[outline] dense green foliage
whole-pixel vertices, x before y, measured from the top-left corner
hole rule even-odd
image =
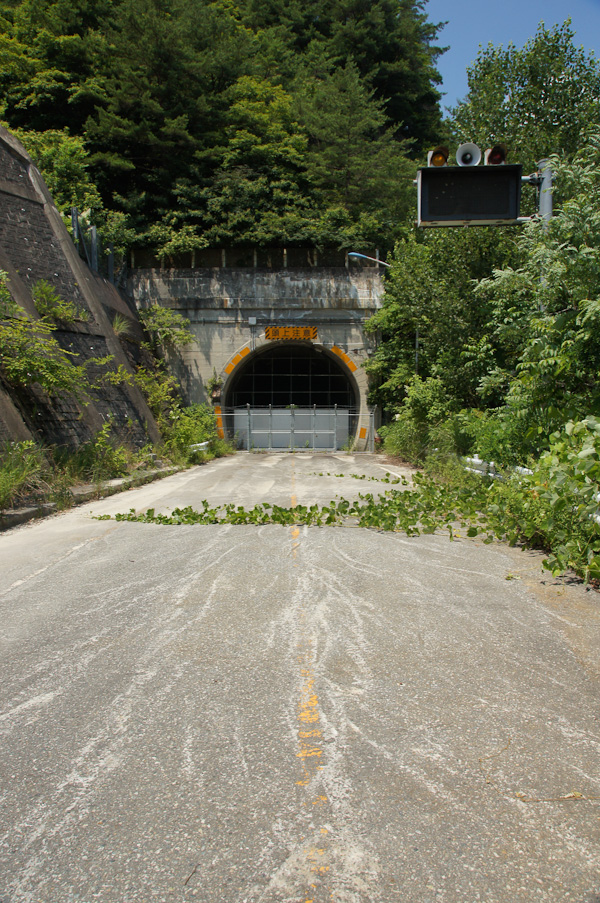
[[[469,71],[469,95],[453,110],[449,125],[456,141],[473,140],[485,147],[502,140],[508,147],[511,159],[532,172],[540,159],[548,159],[554,176],[554,215],[547,224],[534,217],[526,227],[428,230],[418,234],[409,226],[394,250],[384,304],[368,325],[381,341],[367,367],[372,379],[372,397],[386,409],[388,422],[382,429],[386,451],[438,472],[458,455],[475,454],[500,468],[501,478],[487,489],[480,480],[468,502],[455,507],[475,534],[478,517],[491,535],[549,550],[548,565],[556,572],[571,568],[588,579],[600,578],[600,474],[598,470],[600,401],[600,63],[574,46],[570,23],[547,31],[543,25],[523,49],[485,47]],[[532,189],[524,189],[524,212],[535,213],[538,204]],[[528,465],[532,472],[503,470],[516,465]],[[424,511],[431,503],[423,496]]]
[[[12,504],[15,499],[24,494],[30,494],[46,484],[45,477],[49,469],[47,459],[42,449],[31,440],[8,445],[0,449],[0,511]]]
[[[50,396],[71,393],[81,398],[85,398],[87,394],[87,379],[84,365],[78,365],[73,362],[74,355],[70,352],[63,350],[53,335],[54,327],[44,319],[34,320],[25,315],[11,317],[0,323],[0,373],[10,386],[24,386],[39,384]]]
[[[572,29],[569,21],[548,30],[542,23],[534,37],[521,48],[489,45],[481,49],[475,62],[468,70],[469,94],[453,111],[452,126],[457,140],[481,142],[486,146],[498,142],[506,142],[509,148],[509,161],[523,164],[526,172],[535,171],[538,161],[552,154],[572,155],[579,149],[582,129],[600,121],[600,68],[597,60],[574,43]]]
[[[60,208],[91,209],[97,221],[104,219],[106,234],[122,247],[125,241],[152,245],[163,255],[219,244],[315,243],[347,247],[358,242],[390,248],[395,224],[406,215],[413,171],[410,159],[440,135],[440,116],[435,38],[438,27],[428,22],[420,0],[342,0],[337,4],[316,0],[278,4],[266,0],[0,0],[0,108],[43,171]]]
[[[35,283],[32,290],[32,298],[37,311],[42,319],[48,323],[59,322],[66,325],[71,324],[78,320],[83,321],[87,320],[87,315],[73,303],[61,298],[53,287],[47,281],[42,279]]]
[[[600,348],[599,343],[600,291],[600,132],[589,135],[581,151],[568,163],[551,157],[557,185],[564,199],[548,226],[535,220],[516,235],[504,231],[493,245],[489,229],[451,234],[439,232],[422,237],[409,236],[397,250],[384,305],[371,321],[370,329],[379,329],[383,340],[367,367],[380,384],[374,394],[397,418],[387,431],[388,449],[414,461],[422,460],[443,425],[462,452],[471,447],[489,460],[522,464],[548,447],[549,437],[567,421],[600,413]],[[419,376],[415,376],[415,334],[419,329]],[[490,274],[482,277],[482,265]]]
[[[47,448],[31,440],[8,443],[0,446],[0,512],[16,507],[33,506],[50,503],[61,509],[71,506],[75,500],[72,487],[82,483],[94,482],[98,495],[104,495],[111,490],[102,483],[116,477],[127,477],[127,485],[139,485],[156,476],[157,457],[149,447],[135,449],[116,438],[111,421],[107,421],[94,437],[75,451],[62,448]],[[173,471],[165,468],[165,475]]]
[[[136,448],[121,434],[120,439],[112,422],[108,420],[94,437],[75,450],[43,446],[31,440],[0,445],[0,511],[27,505],[37,505],[49,502],[60,508],[70,507],[76,501],[72,489],[80,483],[93,483],[98,495],[110,494],[112,487],[105,482],[117,477],[126,477],[126,486],[139,485],[173,472],[173,465],[201,464],[221,456],[230,454],[232,450],[228,443],[216,437],[213,412],[207,406],[194,406],[190,409],[183,409],[175,420],[164,444],[158,450],[148,446]],[[202,443],[202,448],[190,448],[191,443]]]
[[[101,358],[93,357],[82,363],[76,363],[77,355],[64,349],[54,335],[59,325],[65,326],[87,319],[87,314],[73,303],[62,298],[46,280],[40,280],[32,286],[32,299],[39,315],[38,319],[29,316],[11,297],[7,274],[0,270],[0,376],[10,388],[25,388],[37,385],[49,396],[73,395],[86,405],[93,389],[103,385],[115,385],[132,382],[131,374],[121,365],[115,366],[113,354]],[[99,373],[92,381],[87,368],[99,368]]]
[[[387,449],[419,462],[436,446],[477,451],[486,459],[506,464],[523,464],[548,448],[550,436],[568,420],[579,420],[600,413],[598,322],[600,307],[600,104],[600,63],[574,47],[569,24],[547,31],[542,25],[534,39],[519,50],[489,47],[482,51],[469,73],[470,94],[455,110],[450,124],[458,139],[473,138],[485,147],[502,138],[527,167],[540,157],[548,158],[554,174],[555,211],[549,225],[535,218],[525,227],[426,230],[418,234],[410,227],[395,248],[383,307],[368,324],[382,339],[368,366],[373,383],[373,399],[383,405],[393,423],[387,427]],[[533,189],[524,188],[532,211],[536,209]]]
[[[199,463],[230,452],[228,444],[217,437],[214,411],[206,405],[183,406],[176,381],[167,369],[163,353],[182,347],[192,339],[187,322],[171,311],[155,308],[148,308],[147,324],[149,341],[145,344],[146,364],[133,373],[121,364],[117,366],[113,354],[77,363],[77,356],[61,347],[54,334],[60,324],[63,328],[86,317],[77,306],[61,298],[50,284],[43,279],[33,285],[31,294],[39,318],[31,317],[12,299],[7,273],[0,271],[0,381],[10,390],[25,394],[32,388],[43,391],[49,399],[72,395],[83,405],[88,404],[96,389],[135,382],[145,395],[158,423],[163,439],[158,454],[150,448],[134,448],[122,429],[118,430],[109,418],[95,436],[76,450],[45,449],[32,441],[0,445],[0,510],[24,502],[52,501],[64,505],[72,503],[71,485],[83,481],[97,482],[115,477],[143,473],[154,460],[179,464]]]
[[[173,350],[184,347],[193,341],[193,337],[188,319],[168,308],[156,304],[140,309],[138,314],[139,319],[150,338],[150,342],[153,352],[161,353],[169,349]]]

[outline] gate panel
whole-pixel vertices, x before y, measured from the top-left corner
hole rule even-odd
[[[359,411],[343,408],[303,408],[299,407],[281,408],[254,408],[249,406],[238,407],[229,412],[230,430],[239,448],[247,450],[257,449],[266,450],[318,450],[333,451],[342,449],[353,436],[358,419]],[[367,432],[365,445],[368,450],[373,450],[373,412],[366,414],[369,424]],[[361,424],[366,419],[363,413]]]

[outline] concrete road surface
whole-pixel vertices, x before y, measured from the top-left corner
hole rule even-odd
[[[537,555],[445,536],[408,537],[351,528],[304,528],[275,526],[164,526],[92,520],[90,514],[213,502],[306,504],[379,488],[348,474],[383,475],[388,467],[376,457],[246,454],[207,465],[0,536],[0,903],[332,903],[600,903],[600,597],[576,583],[543,576]]]

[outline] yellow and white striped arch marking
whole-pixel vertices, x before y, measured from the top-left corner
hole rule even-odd
[[[227,364],[224,369],[224,372],[229,376],[242,360],[249,354],[251,350],[249,346],[244,346]],[[215,406],[214,411],[215,411],[217,432],[219,438],[224,438],[225,436],[221,406]]]
[[[227,375],[230,375],[233,371],[238,365],[250,352],[250,346],[244,346],[228,363],[225,367],[224,370]]]
[[[334,345],[331,350],[335,354],[343,361],[351,372],[355,372],[358,368],[352,359],[340,348]],[[367,438],[368,431],[366,427],[361,427],[359,431],[359,439],[363,440]]]
[[[233,371],[242,361],[249,354],[251,350],[249,346],[244,346],[234,357],[230,359],[223,371],[229,376]],[[357,366],[347,353],[337,346],[333,344],[331,351],[342,360],[351,372],[355,372],[358,368]]]
[[[331,351],[335,354],[344,362],[351,372],[355,372],[358,368],[352,359],[342,349],[335,345],[331,347]]]

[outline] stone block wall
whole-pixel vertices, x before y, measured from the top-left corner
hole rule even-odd
[[[31,290],[39,280],[47,280],[62,298],[73,303],[85,313],[87,320],[54,333],[54,337],[65,350],[76,352],[78,363],[109,354],[113,354],[116,365],[121,364],[131,371],[128,360],[111,326],[111,318],[117,312],[129,319],[131,335],[141,337],[141,331],[137,318],[112,285],[90,270],[79,257],[60,215],[39,173],[21,145],[4,129],[0,127],[0,268],[7,272],[12,296],[30,317],[37,318]],[[138,388],[123,385],[92,392],[90,404],[84,405],[73,398],[50,398],[35,386],[22,390],[0,383],[0,442],[25,438],[29,436],[54,444],[76,446],[88,440],[109,417],[123,436],[138,445],[159,439],[157,426]]]

